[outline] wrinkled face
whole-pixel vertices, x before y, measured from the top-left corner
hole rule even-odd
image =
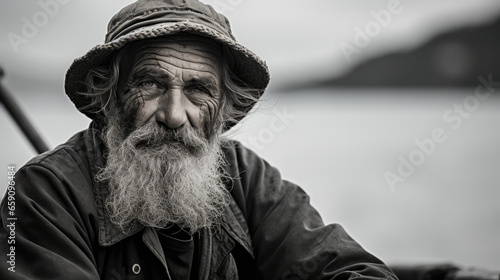
[[[173,223],[193,233],[218,221],[222,217],[229,196],[219,167],[224,161],[220,146],[222,123],[219,107],[221,103],[221,91],[220,46],[202,37],[185,34],[145,41],[127,47],[120,55],[120,79],[118,83],[118,99],[109,107],[105,143],[108,148],[106,165],[98,174],[97,179],[109,184],[109,194],[106,200],[106,207],[112,221],[124,230],[135,222],[148,226],[162,228]]]
[[[185,34],[168,39],[162,38],[148,41],[135,47],[132,51],[134,55],[124,57],[125,61],[126,85],[119,90],[119,94],[126,112],[135,112],[133,119],[133,130],[146,124],[154,122],[168,129],[178,129],[184,127],[191,127],[208,134],[208,130],[214,125],[218,114],[221,95],[220,87],[221,83],[221,70],[219,64],[221,53],[219,46],[205,38],[198,36]]]

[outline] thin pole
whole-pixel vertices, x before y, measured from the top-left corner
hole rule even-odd
[[[38,153],[42,153],[48,150],[48,147],[34,128],[29,121],[19,106],[6,89],[2,86],[1,81],[4,75],[4,70],[0,67],[0,101],[4,106],[11,116],[28,139],[34,148]]]

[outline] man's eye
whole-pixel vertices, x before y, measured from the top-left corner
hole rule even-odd
[[[153,81],[147,80],[149,81],[143,81],[138,84],[139,87],[145,89],[149,89],[156,88],[157,86],[157,84]]]
[[[187,89],[188,92],[196,94],[209,94],[209,91],[203,87],[191,87]]]

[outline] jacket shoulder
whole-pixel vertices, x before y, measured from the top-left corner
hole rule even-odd
[[[30,198],[36,201],[40,200],[44,193],[51,193],[58,197],[65,197],[70,196],[73,202],[83,198],[93,199],[93,174],[88,151],[85,143],[87,129],[76,134],[66,142],[51,150],[36,156],[23,166],[17,170],[15,176],[16,190],[16,194],[19,199],[24,198]]]
[[[84,130],[79,132],[74,135],[66,142],[62,144],[51,150],[45,152],[36,156],[26,163],[22,168],[34,165],[40,165],[44,166],[51,165],[63,158],[69,155],[76,156],[84,159],[86,150],[85,146],[85,142],[84,138],[87,131],[88,130]]]

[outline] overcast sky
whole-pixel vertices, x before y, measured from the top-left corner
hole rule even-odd
[[[205,0],[226,15],[230,19],[236,38],[268,62],[272,75],[272,84],[276,84],[327,77],[341,73],[365,59],[381,53],[414,47],[438,33],[463,26],[481,24],[489,21],[500,13],[500,2],[496,0],[443,0],[439,1],[425,0],[399,0],[345,1],[319,0],[313,1],[281,0]],[[1,0],[0,17],[0,62],[10,77],[23,77],[36,83],[47,82],[61,85],[65,71],[73,59],[84,54],[90,48],[103,41],[108,20],[122,7],[133,1],[117,0],[113,1],[43,0],[38,1],[16,0]],[[364,30],[371,27],[373,31],[368,43],[347,59],[341,50],[341,46],[353,45],[357,30]],[[373,12],[379,13],[384,10],[391,13],[390,19],[386,19],[384,25],[370,26],[370,22],[376,20]],[[26,37],[22,30],[32,23],[37,30]],[[40,3],[47,3],[50,13]],[[43,13],[48,16],[44,20]]]

